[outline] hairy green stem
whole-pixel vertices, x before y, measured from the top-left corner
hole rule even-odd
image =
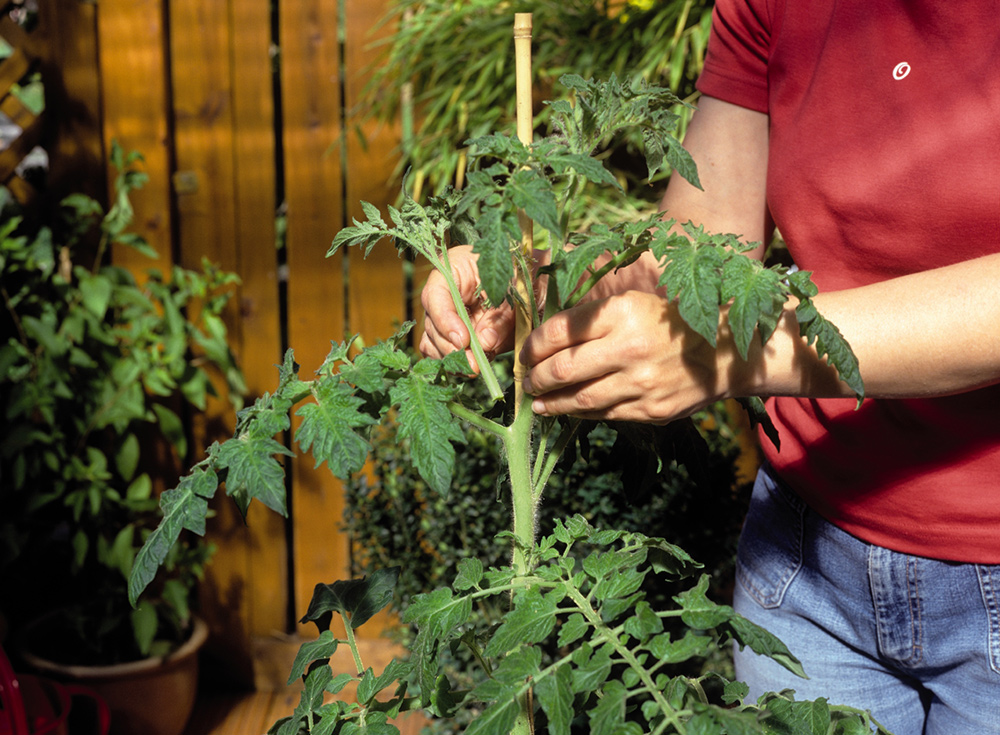
[[[531,459],[531,433],[533,414],[530,409],[531,397],[526,395],[520,410],[513,423],[506,429],[504,442],[508,460],[513,518],[513,532],[518,543],[514,546],[512,565],[517,575],[524,575],[530,572],[524,550],[531,549],[535,542],[536,530],[536,501],[532,484]]]
[[[345,627],[348,643],[352,653],[358,676],[362,676],[365,670],[360,657],[360,653],[358,648],[356,639],[349,619],[344,613],[340,613]]]
[[[492,420],[485,417],[463,405],[455,401],[447,403],[448,409],[457,417],[486,432],[490,433],[503,439],[508,432],[508,428]]]
[[[565,304],[565,308],[570,308],[574,306],[608,273],[629,263],[640,256],[648,247],[644,245],[633,245],[612,258],[603,266],[594,272],[582,283],[576,289]]]

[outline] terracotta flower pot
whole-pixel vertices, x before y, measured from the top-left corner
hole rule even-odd
[[[43,659],[22,648],[19,653],[27,665],[37,672],[57,681],[80,684],[96,692],[108,705],[111,715],[110,735],[181,735],[194,707],[197,690],[198,668],[198,652],[207,639],[208,631],[205,622],[195,618],[191,638],[169,656],[107,666],[69,666]]]

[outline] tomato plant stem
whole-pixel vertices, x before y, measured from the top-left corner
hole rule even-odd
[[[525,575],[531,571],[524,550],[530,550],[534,544],[536,532],[535,506],[536,502],[531,473],[531,432],[533,415],[530,409],[531,396],[525,396],[522,400],[524,405],[512,424],[507,428],[505,441],[510,481],[510,486],[513,515],[513,532],[516,539],[512,563],[515,572],[519,575]]]

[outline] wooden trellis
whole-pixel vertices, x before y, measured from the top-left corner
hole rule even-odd
[[[0,112],[9,120],[8,129],[18,128],[20,132],[8,142],[0,153],[0,181],[21,204],[30,204],[36,199],[37,191],[21,174],[21,165],[35,149],[43,143],[44,113],[34,113],[22,100],[19,92],[31,76],[38,70],[39,60],[33,55],[34,45],[30,32],[21,27],[9,9],[0,19],[0,39],[13,50],[0,64]]]

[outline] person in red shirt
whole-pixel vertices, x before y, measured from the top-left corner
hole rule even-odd
[[[803,662],[810,679],[804,682],[748,652],[737,652],[737,675],[750,684],[752,698],[767,690],[794,689],[801,695],[868,709],[897,735],[1000,732],[1000,160],[1000,45],[995,4],[981,0],[950,7],[927,0],[861,0],[788,3],[783,0],[718,0],[700,89],[703,94],[684,142],[698,165],[703,191],[673,176],[662,201],[669,217],[740,235],[748,242],[768,243],[777,225],[797,266],[813,272],[818,310],[839,327],[858,357],[867,397],[860,408],[832,369],[801,340],[790,303],[773,338],[742,361],[721,322],[718,350],[691,333],[656,288],[657,263],[645,258],[604,281],[593,299],[546,321],[524,344],[525,386],[537,414],[666,423],[722,398],[764,395],[782,441],[780,453],[769,445],[740,544],[736,610],[780,636]],[[422,294],[427,316],[421,350],[432,357],[469,345],[469,336],[439,279],[432,276]],[[485,349],[498,349],[509,342],[509,313],[475,306],[475,255],[459,249],[451,259]]]

